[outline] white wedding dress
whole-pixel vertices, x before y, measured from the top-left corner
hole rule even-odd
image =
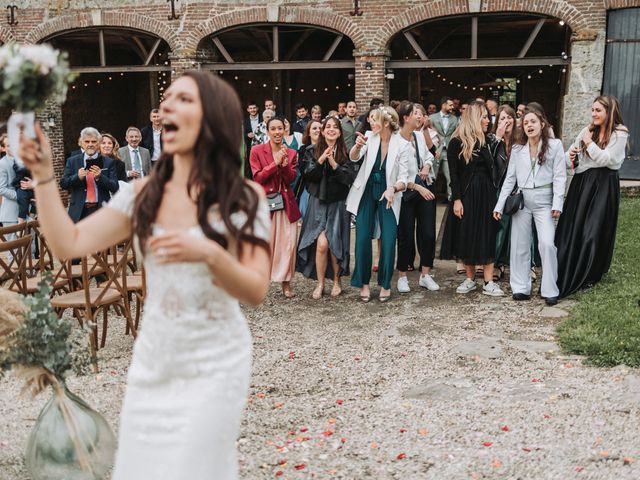
[[[120,422],[118,451],[112,480],[225,480],[238,478],[238,469],[235,443],[237,439],[250,381],[252,343],[248,327],[237,300],[215,285],[208,267],[202,263],[177,263],[161,265],[156,262],[151,254],[144,257],[148,290],[141,327],[134,348]],[[107,205],[131,217],[135,195],[131,186],[126,184]],[[254,231],[256,236],[269,240],[269,211],[264,201],[258,210]],[[211,224],[220,232],[225,232],[224,223],[214,219]],[[203,236],[200,226],[189,230],[190,235]],[[245,218],[244,214],[235,214],[234,223]]]

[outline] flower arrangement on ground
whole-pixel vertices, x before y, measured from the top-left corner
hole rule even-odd
[[[25,458],[28,471],[34,480],[81,480],[100,479],[111,466],[115,452],[116,442],[113,432],[103,417],[67,389],[65,379],[70,372],[83,373],[89,368],[91,358],[87,348],[70,340],[71,326],[70,321],[58,317],[51,307],[50,300],[50,273],[40,282],[37,294],[24,298],[0,288],[0,374],[0,378],[10,369],[25,380],[25,388],[34,396],[51,386],[54,394],[41,412],[30,435]]]

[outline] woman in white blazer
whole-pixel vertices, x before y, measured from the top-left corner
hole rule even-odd
[[[361,163],[358,173],[347,198],[347,210],[356,216],[355,267],[351,282],[352,286],[359,287],[361,300],[367,303],[370,299],[369,281],[371,276],[372,258],[372,240],[377,218],[381,231],[381,249],[378,272],[378,284],[381,288],[380,293],[380,300],[384,302],[390,298],[391,279],[393,275],[398,223],[400,212],[402,193],[405,189],[408,181],[408,162],[411,155],[411,145],[398,134],[399,123],[396,111],[389,107],[383,106],[371,112],[370,117],[371,130],[364,135],[358,133],[355,144],[350,151],[350,160]]]
[[[554,241],[555,231],[554,219],[559,218],[562,211],[566,179],[566,172],[563,147],[561,141],[550,137],[548,123],[542,110],[526,110],[521,124],[522,132],[520,144],[513,146],[506,175],[497,204],[494,209],[494,219],[501,220],[505,203],[515,186],[523,193],[524,207],[512,215],[510,262],[510,283],[514,300],[529,300],[531,293],[531,278],[530,274],[532,231],[532,217],[535,222],[538,238],[538,246],[542,262],[542,271],[541,294],[549,305],[555,305],[558,300],[559,291],[557,285],[558,270],[557,251]]]

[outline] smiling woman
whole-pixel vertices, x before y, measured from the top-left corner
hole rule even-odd
[[[228,85],[208,73],[188,72],[168,88],[160,113],[168,129],[161,158],[149,177],[120,190],[108,206],[75,225],[70,221],[62,205],[53,177],[50,146],[39,128],[37,141],[23,139],[21,155],[37,180],[36,197],[42,219],[41,226],[55,255],[62,258],[76,257],[103,249],[136,233],[143,252],[149,287],[143,322],[134,352],[120,424],[119,447],[113,479],[204,478],[237,479],[237,463],[235,445],[250,379],[251,359],[251,337],[238,303],[259,304],[266,294],[269,276],[269,213],[258,187],[240,178],[240,142],[241,108],[237,96]],[[217,100],[203,103],[202,98]]]

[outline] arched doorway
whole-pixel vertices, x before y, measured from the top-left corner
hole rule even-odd
[[[306,25],[270,24],[241,25],[217,32],[202,39],[197,50],[197,56],[203,69],[208,69],[222,76],[235,86],[243,102],[256,101],[261,108],[264,98],[274,98],[279,113],[292,117],[295,103],[303,103],[309,108],[316,104],[321,106],[325,114],[336,107],[339,101],[346,101],[353,98],[355,83],[354,78],[353,41],[343,34],[326,28]]]
[[[420,100],[424,103],[436,102],[445,95],[466,101],[477,97],[494,98],[500,103],[510,103],[514,105],[535,101],[542,103],[558,134],[561,128],[562,99],[565,91],[569,58],[569,46],[570,28],[561,20],[544,15],[517,13],[496,13],[461,15],[439,18],[413,25],[395,35],[389,43],[391,57],[387,64],[387,77],[393,76],[390,87],[390,98],[405,98],[408,92],[410,98]]]
[[[90,27],[59,32],[40,40],[51,44],[56,48],[68,52],[71,68],[80,75],[70,87],[66,103],[62,107],[64,130],[64,151],[69,152],[76,149],[78,134],[83,127],[90,126],[112,133],[123,145],[126,128],[131,125],[142,126],[148,123],[150,109],[157,107],[163,91],[170,82],[171,69],[168,55],[170,50],[166,41],[151,33],[133,29],[112,27]]]

